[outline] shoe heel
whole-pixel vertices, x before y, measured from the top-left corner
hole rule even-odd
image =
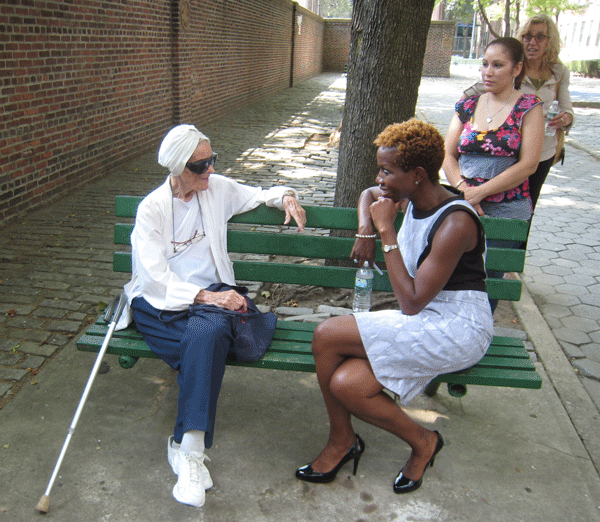
[[[354,476],[357,474],[357,470],[360,459],[362,455],[362,452],[361,454],[357,455],[354,460],[353,470],[353,474]]]
[[[444,441],[441,435],[438,431],[434,431],[438,436],[438,441],[435,448],[434,453],[428,464],[429,467],[433,467],[435,459],[437,455],[444,445]]]

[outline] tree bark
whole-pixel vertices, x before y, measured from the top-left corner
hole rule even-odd
[[[361,192],[374,184],[377,173],[375,138],[388,124],[405,121],[414,115],[422,71],[428,33],[435,0],[355,0],[353,6],[350,55],[348,67],[346,96],[341,133],[338,172],[334,205],[338,207],[355,207]]]

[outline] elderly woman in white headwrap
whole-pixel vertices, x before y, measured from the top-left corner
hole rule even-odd
[[[281,186],[266,190],[241,184],[215,173],[213,168],[217,155],[213,153],[209,139],[191,125],[178,125],[165,136],[159,151],[159,163],[171,171],[164,184],[148,195],[139,206],[131,239],[133,259],[132,279],[125,287],[129,305],[117,328],[124,328],[133,319],[153,351],[178,372],[179,393],[177,419],[173,436],[168,438],[168,460],[179,479],[172,492],[178,502],[201,507],[205,500],[205,491],[213,485],[204,461],[204,450],[212,445],[217,400],[225,367],[225,359],[232,346],[231,324],[226,314],[212,313],[189,316],[190,305],[209,304],[228,311],[246,311],[248,302],[240,287],[235,287],[235,277],[226,247],[227,221],[234,215],[250,210],[262,203],[285,210],[285,224],[293,217],[300,231],[304,230],[305,212],[296,199],[296,190]]]

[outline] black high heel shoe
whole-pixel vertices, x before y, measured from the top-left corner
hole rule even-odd
[[[314,483],[328,483],[334,480],[341,467],[346,463],[352,460],[354,460],[353,475],[356,475],[358,464],[361,457],[365,449],[365,443],[357,433],[355,441],[344,457],[341,460],[331,471],[323,473],[314,471],[311,464],[308,464],[296,470],[296,477],[301,480]]]
[[[404,468],[401,469],[395,480],[393,487],[394,492],[398,494],[409,493],[418,489],[422,484],[425,471],[428,467],[433,467],[435,458],[444,445],[444,441],[441,435],[438,431],[434,431],[438,436],[436,447],[432,456],[426,465],[421,478],[415,481],[404,476],[403,473]]]

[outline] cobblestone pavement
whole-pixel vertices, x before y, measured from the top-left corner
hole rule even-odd
[[[156,153],[153,149],[102,179],[2,229],[0,240],[0,407],[24,386],[35,383],[35,376],[72,338],[76,337],[129,278],[112,272],[112,233],[115,194],[145,194],[162,182],[167,173],[156,164]],[[575,125],[568,139],[566,165],[553,168],[545,185],[532,226],[523,281],[598,409],[600,405],[600,237],[597,224],[600,220],[600,207],[596,200],[600,182],[597,137],[600,126],[600,108],[577,107]],[[345,78],[337,74],[323,74],[294,88],[202,128],[219,154],[217,170],[236,179],[264,186],[283,182],[298,189],[304,204],[332,204],[336,177],[337,149],[327,147],[327,140],[341,120],[345,92]],[[453,69],[452,78],[422,78],[417,115],[436,125],[444,135],[456,100],[473,79],[473,70]],[[587,99],[590,104],[599,100],[598,80],[572,79],[574,99]]]

